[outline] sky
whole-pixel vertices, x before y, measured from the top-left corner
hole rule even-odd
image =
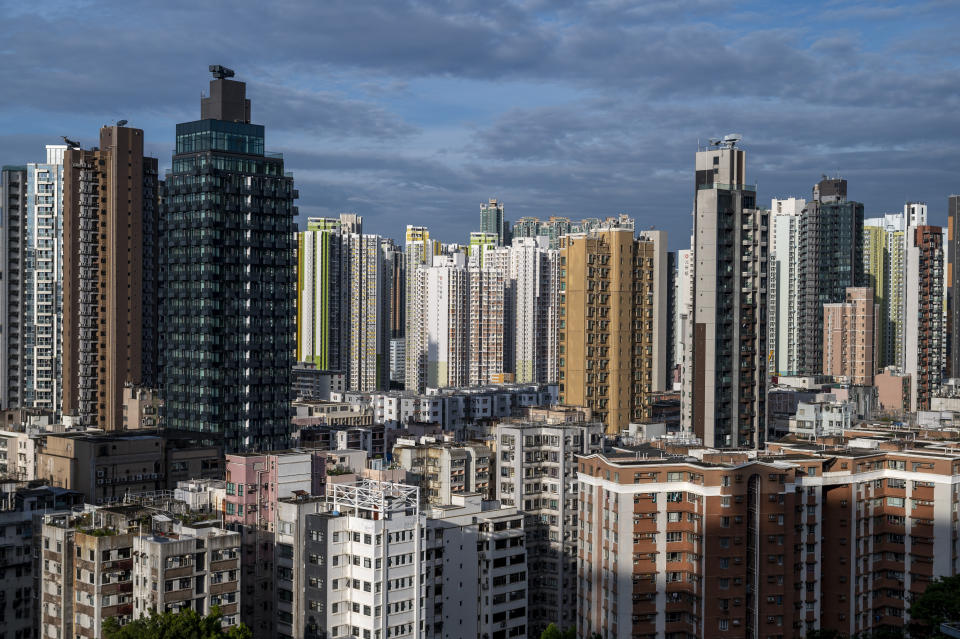
[[[248,87],[253,122],[266,125],[268,150],[282,152],[300,193],[300,218],[354,212],[364,216],[364,231],[401,239],[406,224],[425,225],[443,242],[463,242],[479,225],[479,207],[489,197],[504,201],[506,217],[564,215],[576,218],[631,214],[640,228],[667,229],[670,249],[689,247],[694,158],[698,143],[729,133],[743,134],[748,182],[758,184],[758,202],[767,206],[771,197],[807,196],[822,174],[847,178],[850,198],[864,203],[867,217],[900,210],[906,201],[927,201],[932,224],[946,224],[946,197],[960,191],[960,38],[960,4],[953,0],[918,1],[726,2],[719,0],[605,0],[293,1],[266,3],[241,0],[99,2],[92,0],[0,2],[0,165],[44,161],[44,146],[65,135],[86,145],[95,145],[99,127],[123,119],[144,131],[149,153],[169,169],[176,123],[198,119],[200,94],[208,90],[208,64],[229,66]]]

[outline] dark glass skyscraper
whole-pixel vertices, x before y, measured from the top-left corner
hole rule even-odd
[[[295,196],[292,176],[285,174],[282,156],[264,153],[264,126],[250,123],[250,103],[245,94],[245,83],[228,79],[234,72],[213,66],[209,97],[201,99],[201,120],[177,125],[172,171],[167,175],[161,207],[158,260],[160,279],[160,379],[168,428],[209,433],[213,439],[221,439],[228,453],[276,449],[287,446],[291,422],[291,379],[295,347]]]
[[[798,351],[798,373],[806,375],[823,373],[823,304],[840,303],[846,301],[846,288],[867,285],[863,272],[863,230],[864,204],[847,200],[847,180],[825,178],[814,186],[812,201],[808,202],[799,219],[799,261],[798,270],[800,297],[798,305],[800,333],[804,337]]]

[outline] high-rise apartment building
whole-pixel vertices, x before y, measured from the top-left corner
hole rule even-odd
[[[827,304],[823,305],[823,374],[845,378],[852,384],[862,386],[872,386],[876,367],[874,352],[876,343],[875,332],[877,306],[874,301],[873,289],[869,287],[849,287],[847,291],[847,300],[843,303]]]
[[[349,289],[350,314],[349,319],[349,336],[348,385],[350,389],[365,391],[389,388],[390,316],[390,288],[393,275],[391,267],[381,246],[382,238],[376,235],[352,233],[347,236],[350,268]]]
[[[888,257],[886,231],[883,227],[868,225],[865,220],[863,232],[863,259],[864,285],[869,286],[874,292],[874,300],[877,307],[877,329],[875,337],[877,348],[875,354],[875,364],[879,370],[889,364],[885,360],[885,331],[887,327],[886,319],[889,314],[886,295],[887,279],[887,261]]]
[[[822,370],[823,304],[843,302],[847,287],[861,286],[863,281],[863,204],[847,200],[847,182],[843,179],[824,178],[813,187],[813,200],[807,202],[798,219],[799,262],[798,275],[799,298],[798,307],[798,330],[802,337],[799,343],[797,369],[789,372],[800,374],[817,374]]]
[[[681,426],[684,431],[692,432],[692,403],[689,399],[692,388],[692,365],[687,358],[693,354],[686,346],[692,341],[694,270],[693,252],[689,249],[677,251],[677,268],[676,313],[674,320],[675,350],[678,368],[675,374],[674,384],[678,384],[681,391]]]
[[[502,246],[509,245],[511,241],[510,226],[509,222],[504,217],[504,204],[496,199],[491,198],[488,203],[482,203],[480,207],[480,232],[492,234],[496,236],[496,241],[497,245]]]
[[[765,432],[767,357],[768,211],[756,209],[755,187],[745,184],[745,152],[735,147],[738,137],[730,137],[718,147],[698,152],[696,156],[696,195],[694,217],[694,287],[692,339],[687,345],[688,376],[692,378],[690,392],[684,394],[684,401],[691,402],[692,430],[708,447],[761,446]]]
[[[903,370],[912,376],[910,411],[929,410],[931,396],[940,387],[945,360],[943,303],[944,277],[943,235],[941,227],[925,225],[910,228],[906,256]]]
[[[547,625],[554,623],[565,629],[577,624],[577,581],[578,507],[577,456],[601,452],[603,444],[603,423],[577,421],[563,422],[564,414],[542,421],[518,422],[501,422],[496,427],[497,497],[503,506],[519,508],[525,515],[527,562],[531,576],[529,586],[529,636],[537,636]]]
[[[486,267],[468,269],[469,290],[467,295],[468,311],[468,349],[469,357],[468,384],[472,386],[490,384],[496,381],[503,382],[503,376],[506,371],[505,362],[505,349],[508,341],[513,335],[512,327],[506,322],[506,312],[508,308],[507,289],[508,272],[491,264]]]
[[[405,389],[419,391],[426,386],[426,355],[427,345],[424,341],[425,335],[422,327],[426,319],[426,310],[423,306],[425,292],[423,288],[426,281],[419,273],[420,268],[432,267],[434,254],[439,252],[439,245],[430,239],[428,228],[407,225],[405,243],[405,290],[406,294],[405,305],[405,384]]]
[[[519,383],[534,382],[555,382],[558,377],[557,358],[558,346],[559,272],[559,252],[547,248],[550,244],[545,236],[515,238],[510,249],[510,278],[513,284],[514,333],[514,365],[515,381]]]
[[[957,526],[950,515],[952,484],[960,459],[934,442],[913,443],[871,431],[871,448],[836,446],[836,439],[776,445],[776,451],[753,459],[717,454],[659,460],[597,455],[579,459],[580,503],[578,637],[669,636],[674,632],[697,637],[801,637],[817,630],[851,636],[904,627],[911,594],[922,593],[931,579],[958,574],[951,550]]]
[[[558,325],[560,403],[590,407],[595,416],[606,424],[607,433],[618,434],[632,421],[641,421],[649,417],[649,398],[652,393],[662,390],[666,382],[666,232],[646,231],[636,240],[631,229],[598,229],[586,234],[570,235],[560,239],[560,301]]]
[[[346,371],[349,357],[349,331],[350,289],[347,285],[350,277],[348,248],[345,244],[341,218],[308,218],[306,230],[298,233],[297,306],[297,361],[311,362],[321,369]]]
[[[406,294],[406,260],[402,247],[396,245],[392,238],[382,238],[382,246],[391,269],[390,306],[390,340],[403,339],[405,332]]]
[[[469,349],[469,309],[468,305],[469,273],[465,264],[465,255],[459,253],[435,257],[431,268],[418,268],[418,292],[422,294],[415,302],[422,308],[423,322],[419,327],[411,328],[411,333],[423,333],[416,342],[426,347],[420,353],[407,352],[408,372],[411,363],[422,362],[426,370],[416,373],[414,379],[424,379],[425,385],[416,389],[421,393],[426,387],[463,386],[468,385],[470,356]]]
[[[801,339],[799,316],[800,294],[799,278],[800,260],[799,222],[806,203],[802,198],[772,199],[770,213],[770,250],[768,303],[769,307],[768,332],[769,365],[771,374],[788,375],[795,373],[799,368],[799,352]]]
[[[144,156],[143,130],[120,126],[102,127],[98,150],[66,149],[63,160],[63,412],[78,415],[83,425],[121,431],[124,384],[150,385],[156,381],[157,355],[156,319],[157,311],[155,256],[158,160]]]
[[[287,446],[291,424],[291,380],[296,344],[296,318],[295,191],[292,177],[285,172],[282,156],[264,153],[264,126],[251,123],[245,83],[231,80],[232,71],[215,65],[209,96],[201,99],[201,119],[177,125],[175,153],[161,210],[160,253],[162,310],[160,329],[161,361],[160,378],[168,428],[202,432],[223,440],[227,451],[270,450]]]
[[[50,410],[59,415],[62,399],[63,271],[63,162],[66,145],[46,145],[46,163],[27,164],[27,232],[24,244],[25,270],[24,304],[21,324],[24,336],[22,368],[23,390],[22,406]],[[147,265],[142,279],[148,300],[155,299],[152,243],[156,235],[151,231],[144,234],[144,253]],[[143,321],[148,339],[155,339],[152,314]],[[156,361],[148,361],[146,367],[151,373],[146,381],[151,384]],[[148,217],[155,215],[153,202],[145,212]],[[148,343],[143,348],[152,355],[154,351]]]
[[[947,349],[949,358],[947,362],[947,378],[960,376],[960,226],[960,195],[952,195],[948,197],[947,254],[946,272],[947,302],[947,330],[948,334]]]
[[[878,344],[877,351],[878,367],[894,366],[903,368],[904,338],[905,286],[906,265],[905,261],[907,229],[905,216],[901,214],[888,214],[881,217],[864,219],[864,274],[866,283],[873,283],[877,302],[880,306],[878,322]]]
[[[4,166],[0,171],[0,277],[0,345],[4,354],[0,361],[0,410],[23,407],[23,379],[22,365],[24,356],[23,331],[23,312],[25,283],[24,244],[27,238],[27,189],[28,185],[26,166]]]

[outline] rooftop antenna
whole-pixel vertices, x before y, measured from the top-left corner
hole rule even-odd
[[[77,141],[72,140],[65,136],[61,136],[67,146],[73,149],[80,149],[81,147],[80,143],[76,142]]]

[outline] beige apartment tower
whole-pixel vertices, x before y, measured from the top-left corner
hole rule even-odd
[[[735,146],[741,137],[732,135],[696,155],[694,229],[694,271],[692,337],[687,344],[685,380],[689,379],[683,412],[691,416],[693,434],[709,447],[762,447],[765,433],[767,358],[767,294],[769,242],[769,211],[757,209],[755,187],[745,183],[745,152]]]
[[[632,229],[602,228],[587,233],[567,236],[560,239],[560,303],[558,327],[560,403],[590,408],[596,418],[604,423],[607,434],[619,434],[631,422],[649,419],[649,397],[666,383],[666,231],[646,231],[636,240]]]
[[[136,385],[152,383],[150,371],[155,370],[155,282],[153,245],[157,200],[157,159],[143,156],[143,130],[117,126],[101,128],[99,150],[67,149],[64,160],[63,301],[63,413],[80,415],[82,425],[112,431],[122,429],[123,391],[128,382]]]
[[[838,377],[846,377],[852,385],[872,386],[875,372],[875,354],[877,317],[879,309],[874,300],[874,290],[869,287],[847,287],[846,292],[846,301],[842,303],[823,304],[823,374]]]

